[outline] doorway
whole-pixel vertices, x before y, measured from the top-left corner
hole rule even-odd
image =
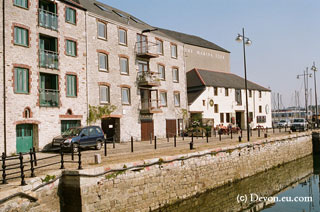
[[[141,120],[141,141],[146,141],[150,139],[150,136],[154,137],[154,125],[153,120]]]
[[[33,149],[33,125],[31,124],[22,124],[16,126],[16,149],[17,153],[23,152],[21,153],[29,152],[32,147]]]
[[[120,118],[105,118],[107,119],[102,119],[101,126],[104,133],[105,134],[106,134],[107,141],[112,141],[114,136],[115,136],[115,141],[120,141]]]
[[[177,130],[176,121],[175,119],[173,120],[166,120],[166,136],[170,138],[170,137],[174,137],[175,134],[176,136]]]
[[[241,129],[245,129],[244,118],[244,112],[236,112],[236,122],[237,126],[241,128]]]

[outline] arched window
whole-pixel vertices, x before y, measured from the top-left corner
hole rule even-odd
[[[72,115],[72,110],[70,109],[68,109],[66,114],[68,115]]]
[[[31,112],[30,108],[26,107],[28,108],[25,108],[23,115],[24,118],[31,118]]]

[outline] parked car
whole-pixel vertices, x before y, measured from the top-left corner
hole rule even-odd
[[[71,148],[71,144],[73,143],[73,147],[74,147],[73,151],[76,152],[78,151],[79,147],[83,148],[84,147],[95,147],[98,151],[102,147],[104,139],[104,135],[102,130],[100,127],[96,126],[86,126],[88,127],[83,127],[71,128],[66,131],[61,135],[54,138],[53,139],[52,143],[52,147],[61,147]]]
[[[290,127],[291,125],[291,124],[290,120],[281,120],[278,122],[278,126],[281,127]]]
[[[297,130],[301,131],[305,131],[306,130],[308,126],[308,122],[303,118],[297,118],[295,119],[294,119],[291,125],[290,129],[293,131],[297,131]]]

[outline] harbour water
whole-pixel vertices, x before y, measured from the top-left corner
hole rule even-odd
[[[178,202],[172,205],[166,205],[157,210],[159,212],[174,211],[178,212],[195,211],[203,212],[240,211],[255,212],[253,211],[274,212],[316,212],[320,211],[320,189],[319,191],[320,156],[313,156],[311,155],[306,157],[277,167],[251,177],[246,178],[237,182],[230,183],[226,185]]]

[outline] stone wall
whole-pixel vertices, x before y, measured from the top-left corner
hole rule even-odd
[[[31,202],[25,198],[14,198],[0,206],[0,211],[69,211],[71,203],[75,203],[75,207],[81,207],[78,211],[146,211],[155,210],[165,205],[174,203],[182,199],[188,198],[214,188],[260,173],[261,182],[267,177],[262,172],[266,170],[311,154],[312,150],[311,133],[303,133],[264,139],[256,142],[240,144],[226,148],[213,149],[188,154],[165,157],[133,162],[129,164],[117,164],[110,166],[103,166],[93,169],[77,171],[63,171],[61,178],[60,172],[50,173],[58,177],[56,181],[33,191],[31,191],[41,183],[40,177],[36,178],[26,186],[19,186],[14,190],[10,189],[5,193],[0,191],[0,201],[7,196],[20,191],[37,198],[37,202]],[[310,173],[311,165],[306,163],[298,174],[289,168],[294,175],[288,180],[303,177]],[[272,180],[280,182],[278,189],[284,188],[288,183],[280,173],[276,172]],[[268,195],[275,191],[277,186],[273,186],[269,191]],[[259,191],[259,187],[251,186],[253,192]]]
[[[160,164],[135,171],[117,172],[113,174],[107,174],[99,178],[89,178],[83,177],[80,179],[82,202],[82,211],[96,211],[100,210],[111,211],[147,211],[157,209],[160,205],[171,204],[180,199],[184,199],[205,191],[258,173],[287,162],[309,155],[312,152],[311,135],[299,136],[292,135],[281,138],[268,139],[255,143],[256,145],[243,144],[225,149],[220,153],[221,149],[210,150],[187,155],[181,155],[174,157],[163,157],[162,159],[146,160],[139,164],[146,164],[158,161],[160,162],[179,158],[182,159],[192,155],[197,156],[190,159]],[[97,173],[99,170],[93,170],[92,173]],[[203,156],[198,157],[198,155],[209,153]],[[86,170],[80,173],[88,173]],[[126,164],[129,168],[131,164]],[[103,169],[107,170],[108,166]]]

